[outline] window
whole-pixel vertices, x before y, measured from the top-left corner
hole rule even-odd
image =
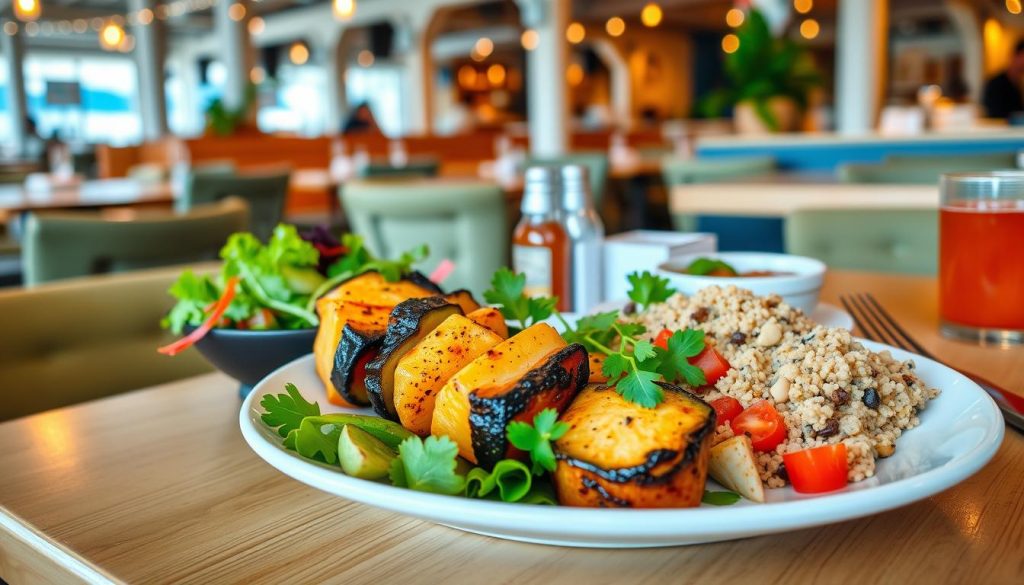
[[[346,96],[349,107],[354,107],[364,102],[368,104],[382,132],[389,137],[401,136],[406,132],[402,109],[402,70],[399,66],[378,65],[371,68],[349,67],[346,72]],[[417,95],[412,95],[407,99],[422,99]]]
[[[35,120],[38,133],[44,138],[56,134],[63,140],[120,145],[140,142],[142,136],[141,119],[138,111],[137,94],[138,88],[135,63],[129,58],[116,56],[93,56],[81,57],[42,54],[26,56],[24,67],[25,83],[29,115]]]

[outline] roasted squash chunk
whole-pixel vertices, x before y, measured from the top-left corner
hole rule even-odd
[[[320,300],[327,299],[354,302],[367,305],[393,307],[399,303],[410,298],[421,298],[443,294],[440,289],[421,274],[412,272],[396,282],[388,282],[379,272],[371,271],[357,275],[345,281],[324,295]]]
[[[324,384],[329,402],[343,406],[366,405],[365,390],[337,387],[333,379],[345,380],[348,385],[362,386],[362,371],[357,376],[353,370],[358,365],[361,369],[375,353],[379,343],[378,337],[383,334],[388,316],[395,305],[409,298],[419,298],[439,294],[437,287],[419,273],[411,273],[398,282],[388,282],[379,272],[366,272],[345,281],[316,301],[316,308],[321,320],[314,343],[314,360],[317,373]],[[359,322],[351,331],[352,335],[345,337],[348,341],[344,350],[339,353],[339,347],[346,325],[351,320]]]
[[[438,393],[449,378],[478,356],[502,342],[503,338],[494,332],[461,315],[451,315],[429,334],[421,340],[400,359],[394,373],[394,401],[399,420],[404,427],[422,436],[430,434],[435,401]]]
[[[507,339],[509,335],[508,328],[504,317],[497,308],[489,307],[484,307],[471,312],[467,312],[466,316],[471,320],[480,325],[489,329],[497,334],[503,339]]]
[[[390,420],[399,420],[394,398],[394,373],[400,359],[419,342],[451,315],[462,314],[461,307],[448,303],[444,298],[435,296],[426,298],[406,300],[398,304],[390,314],[386,331],[377,357],[367,364],[365,380],[370,402],[376,412],[381,416]]]
[[[521,379],[547,357],[567,345],[554,328],[544,323],[538,323],[526,329],[482,354],[449,379],[437,396],[431,428],[431,433],[436,436],[447,435],[458,445],[460,455],[476,464],[477,459],[473,449],[470,420],[470,393],[478,389],[491,387],[508,388]]]
[[[698,506],[702,498],[707,475],[710,446],[715,427],[715,414],[712,408],[695,396],[676,386],[661,383],[666,399],[656,407],[649,409],[625,400],[612,388],[599,385],[587,385],[560,419],[570,425],[570,430],[555,442],[554,449],[558,460],[554,480],[559,502],[564,505],[595,507],[630,507],[641,508]]]
[[[367,404],[364,397],[363,402],[354,402],[344,396],[345,392],[336,384],[337,350],[348,322],[356,322],[360,333],[365,336],[373,334],[379,337],[384,331],[390,310],[388,307],[377,307],[322,298],[316,304],[321,320],[314,342],[314,360],[317,373],[326,388],[328,400],[332,403],[343,406]],[[355,347],[362,356],[364,348],[360,343]],[[353,362],[359,357],[351,353],[344,354],[351,357]]]
[[[604,353],[590,352],[589,357],[589,383],[594,384],[600,384],[608,382],[608,377],[603,374],[603,365],[607,357]]]
[[[542,410],[553,407],[558,413],[564,412],[580,390],[586,385],[588,377],[588,359],[586,349],[581,344],[573,344],[550,355],[543,363],[509,386],[490,386],[480,388],[469,393],[470,411],[470,428],[473,450],[479,464],[489,469],[499,461],[506,458],[526,459],[527,454],[511,445],[507,439],[507,425],[513,421],[533,422],[534,417]]]
[[[463,313],[467,315],[481,308],[480,304],[476,301],[471,292],[465,289],[459,289],[443,296],[450,303],[459,305],[463,312]]]

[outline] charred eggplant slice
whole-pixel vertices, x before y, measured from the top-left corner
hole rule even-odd
[[[581,344],[572,344],[551,355],[543,364],[528,372],[511,386],[503,387],[483,387],[469,394],[471,440],[478,464],[488,469],[503,458],[523,458],[527,455],[510,444],[507,439],[507,425],[514,420],[532,423],[534,417],[543,409],[552,408],[560,413],[564,411],[587,382],[589,375],[589,364],[587,352]]]
[[[660,384],[665,391],[665,400],[651,410],[625,400],[612,388],[601,385],[589,385],[579,394],[560,420],[570,425],[570,430],[555,443],[554,448],[558,461],[554,479],[559,502],[569,506],[654,508],[663,507],[694,507],[700,505],[707,475],[710,445],[715,429],[715,414],[713,409],[697,397],[674,385]]]
[[[429,297],[418,299],[409,299],[398,304],[392,311],[388,321],[388,325],[377,356],[367,364],[365,380],[370,402],[374,409],[380,416],[395,421],[399,420],[394,399],[394,373],[400,359],[418,343],[451,315],[462,314],[461,308],[457,305],[451,304],[442,297]]]
[[[344,326],[334,359],[334,365],[331,375],[332,385],[348,403],[359,406],[369,406],[370,404],[365,382],[367,364],[377,357],[386,327],[372,327],[365,324],[349,322]]]

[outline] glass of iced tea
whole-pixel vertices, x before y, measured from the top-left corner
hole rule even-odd
[[[1024,343],[1024,171],[995,171],[987,172],[945,174],[941,181],[939,288],[941,327],[943,335],[987,344],[1006,345]]]

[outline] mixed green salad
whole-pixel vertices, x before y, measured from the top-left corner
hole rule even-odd
[[[175,355],[198,341],[212,328],[230,328],[247,330],[300,329],[316,327],[320,321],[314,310],[316,300],[341,282],[363,272],[377,270],[389,280],[397,280],[415,264],[429,255],[428,247],[423,245],[404,253],[396,260],[378,259],[366,249],[363,238],[347,233],[339,241],[322,227],[302,236],[293,225],[279,224],[266,244],[248,232],[232,234],[219,253],[224,262],[216,276],[199,275],[186,269],[168,291],[178,301],[160,324],[175,334],[188,333],[185,337],[158,350],[168,355]]]

